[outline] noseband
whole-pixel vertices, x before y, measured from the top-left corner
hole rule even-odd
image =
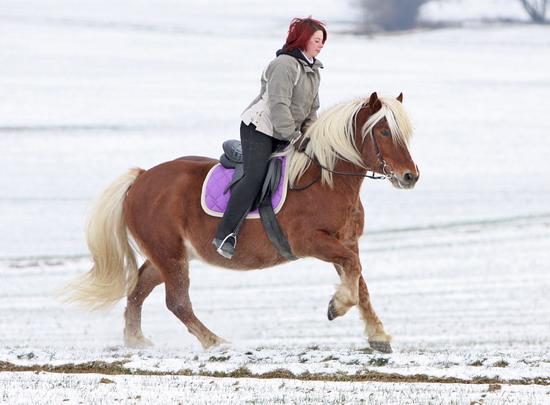
[[[390,166],[385,160],[381,152],[381,150],[376,139],[372,128],[369,132],[374,147],[380,170],[378,172],[371,169],[369,175],[369,170],[364,174],[348,172],[344,172],[332,170],[322,165],[317,159],[310,156],[304,151],[300,152],[305,154],[307,158],[313,162],[322,169],[336,175],[362,177],[377,180],[389,179],[390,180],[396,177]],[[314,180],[305,186],[299,187],[292,187],[291,190],[303,190],[311,186],[321,179],[321,174]],[[357,116],[361,110],[368,107],[368,104],[361,107],[354,116],[354,130],[357,131]],[[363,156],[363,149],[367,143],[364,138],[360,151],[361,156]]]

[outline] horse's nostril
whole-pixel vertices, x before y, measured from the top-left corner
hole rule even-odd
[[[404,174],[404,179],[407,183],[411,183],[414,179],[414,175],[412,173],[408,172]]]

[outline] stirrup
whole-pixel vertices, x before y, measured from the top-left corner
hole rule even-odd
[[[234,254],[237,241],[237,237],[235,233],[231,233],[222,240],[215,238],[212,242],[216,249],[217,253],[226,258],[231,259]],[[232,244],[229,240],[229,238],[233,238],[234,242]]]

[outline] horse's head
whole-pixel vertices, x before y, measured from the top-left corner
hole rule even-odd
[[[410,139],[412,135],[412,126],[407,114],[402,105],[403,97],[401,93],[396,99],[384,97],[379,97],[375,91],[370,97],[368,101],[357,114],[355,132],[356,145],[361,145],[360,149],[363,162],[369,169],[387,176],[396,188],[410,189],[414,187],[419,177],[418,167],[412,159],[408,148]]]

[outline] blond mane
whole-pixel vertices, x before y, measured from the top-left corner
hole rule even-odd
[[[330,170],[334,170],[336,163],[340,159],[350,162],[361,167],[366,167],[355,144],[354,133],[355,117],[365,103],[365,99],[356,99],[349,102],[338,104],[323,112],[308,130],[309,142],[304,153],[299,153],[292,146],[277,155],[285,155],[288,159],[288,170],[290,186],[294,186],[311,164],[311,160],[306,155],[316,158],[319,163]],[[362,128],[362,134],[363,140],[368,135],[379,121],[386,117],[391,132],[393,141],[403,145],[408,145],[412,134],[412,126],[407,114],[402,105],[397,99],[389,97],[378,97],[382,104],[382,108],[370,117]],[[326,170],[322,170],[321,182],[333,186],[332,173]]]

